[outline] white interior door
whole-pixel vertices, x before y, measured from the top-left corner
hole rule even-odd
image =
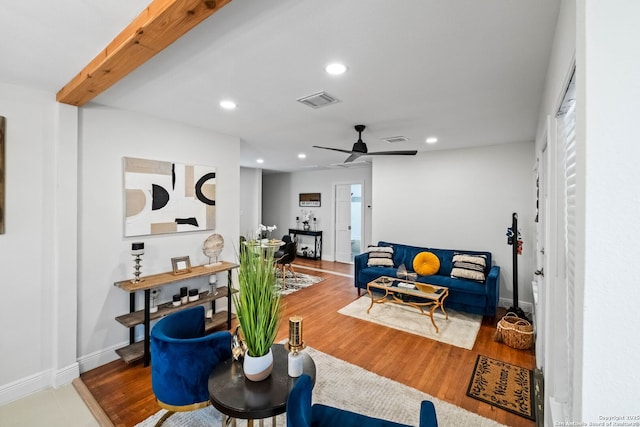
[[[338,262],[351,263],[351,184],[340,184],[335,187],[335,239],[335,260]]]

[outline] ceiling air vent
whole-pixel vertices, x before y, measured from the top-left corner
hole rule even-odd
[[[394,143],[407,142],[408,140],[409,139],[403,136],[395,136],[393,137],[383,138],[384,141],[388,143]]]
[[[297,101],[302,103],[310,107],[315,109],[340,102],[341,101],[325,92],[320,92],[308,96],[297,99]]]

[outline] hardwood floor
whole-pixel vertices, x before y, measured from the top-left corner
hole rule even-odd
[[[485,317],[473,349],[467,350],[338,314],[338,310],[358,297],[351,277],[345,277],[318,270],[325,270],[352,275],[353,265],[330,262],[306,260],[297,258],[294,265],[297,271],[327,278],[323,282],[284,297],[284,320],[293,314],[304,317],[304,340],[307,345],[378,374],[420,390],[440,399],[509,426],[534,427],[534,422],[466,396],[466,391],[477,355],[481,354],[530,369],[535,369],[535,350],[516,350],[493,341],[495,326],[503,312],[493,319]],[[81,379],[115,426],[132,426],[159,411],[151,389],[150,368],[139,363],[130,365],[118,360],[82,374]],[[288,338],[288,322],[283,321],[277,339],[277,341]],[[308,270],[299,266],[313,268]]]

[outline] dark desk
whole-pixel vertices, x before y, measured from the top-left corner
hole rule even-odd
[[[297,379],[288,376],[288,364],[287,359],[288,353],[282,344],[275,344],[272,348],[274,359],[274,365],[271,375],[263,381],[253,382],[245,378],[242,368],[242,362],[229,359],[216,367],[209,376],[208,385],[210,400],[214,407],[224,414],[233,418],[252,420],[272,417],[286,412],[286,403],[290,392]],[[315,363],[308,354],[302,351],[303,363],[303,372],[309,375],[314,383],[316,371]]]

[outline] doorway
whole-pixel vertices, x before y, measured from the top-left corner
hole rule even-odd
[[[363,213],[362,208],[362,183],[349,183],[335,185],[335,260],[338,262],[349,263],[353,263],[354,257],[362,252],[362,217]]]

